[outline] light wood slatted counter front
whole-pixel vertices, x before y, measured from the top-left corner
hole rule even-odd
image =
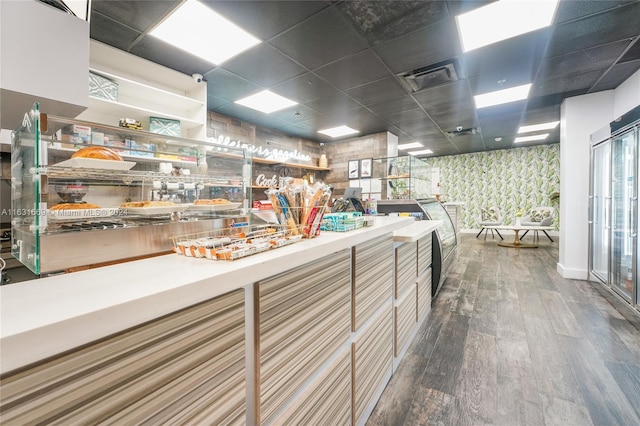
[[[414,222],[413,218],[376,218],[375,226],[346,233],[323,233],[321,237],[235,262],[215,262],[172,255],[0,287],[1,322],[0,327],[0,405],[2,425],[45,424],[306,424],[323,425],[364,424],[402,356],[402,350],[428,312],[430,275],[429,236],[439,223],[432,221]],[[401,300],[394,296],[397,254],[409,256],[413,272],[403,276]]]
[[[419,327],[426,318],[431,309],[432,295],[432,275],[433,231],[441,225],[441,221],[419,221],[409,226],[394,232],[396,267],[396,289],[394,303],[394,366],[398,365]]]

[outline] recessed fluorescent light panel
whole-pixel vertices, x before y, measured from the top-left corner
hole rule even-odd
[[[519,137],[515,138],[514,143],[519,143],[523,142],[536,141],[543,140],[547,138],[549,134],[548,133],[544,134]]]
[[[545,130],[550,130],[555,128],[559,123],[559,121],[552,121],[554,122],[540,123],[542,124],[524,126],[520,127],[517,133],[519,134]]]
[[[553,20],[557,6],[559,0],[500,0],[456,17],[464,53],[490,44],[549,26]]]
[[[412,143],[402,144],[398,145],[398,149],[401,150],[411,149],[416,148],[420,148],[424,146],[420,143],[418,142],[414,142]]]
[[[283,109],[298,104],[296,102],[276,94],[268,90],[264,90],[248,97],[235,101],[235,103],[266,113],[269,113]]]
[[[433,151],[429,149],[424,149],[426,150],[422,150],[416,151],[408,152],[408,154],[413,155],[417,155],[432,154],[433,152]]]
[[[518,86],[511,88],[488,93],[474,96],[477,109],[517,101],[522,100],[527,98],[532,84],[527,84]]]
[[[347,126],[343,125],[338,127],[321,130],[317,132],[336,138],[335,137],[345,136],[347,135],[359,133],[359,131],[351,128]]]
[[[234,56],[260,43],[260,40],[196,0],[188,0],[179,7],[166,19],[153,30],[149,34],[190,53],[214,64],[219,65]]]

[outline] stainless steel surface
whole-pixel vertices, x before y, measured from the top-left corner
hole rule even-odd
[[[415,213],[424,213],[424,211],[417,201],[413,199],[388,199],[386,200],[381,200],[377,201],[378,212],[384,214],[404,212]]]
[[[608,249],[610,245],[610,211],[611,205],[610,188],[611,184],[610,173],[610,142],[607,140],[597,145],[591,147],[590,198],[589,214],[590,222],[589,227],[588,268],[590,277],[597,277],[598,281],[606,282],[610,268],[609,263]]]
[[[216,229],[228,228],[234,219],[229,218],[212,219],[195,221],[164,223],[153,225],[103,230],[89,230],[77,232],[66,232],[54,234],[42,234],[40,240],[41,264],[41,274],[62,271],[70,268],[160,253],[168,251],[172,249],[170,237],[201,232]],[[235,218],[236,223],[242,219]]]

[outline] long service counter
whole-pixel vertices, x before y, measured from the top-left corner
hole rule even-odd
[[[344,233],[323,232],[320,237],[234,261],[227,262],[168,255],[0,287],[0,401],[3,424],[48,423],[137,423],[278,424],[287,423],[326,424],[364,424],[418,328],[427,317],[431,304],[431,238],[440,221],[416,221],[412,218],[376,217],[374,226]]]

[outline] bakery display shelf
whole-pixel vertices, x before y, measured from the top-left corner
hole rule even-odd
[[[189,204],[188,211],[193,212],[216,212],[234,210],[239,208],[243,204],[239,202],[227,202],[229,203],[209,204]]]
[[[228,227],[233,223],[250,223],[246,210],[251,204],[252,192],[247,190],[251,174],[251,154],[245,149],[229,146],[218,146],[205,140],[173,136],[102,124],[98,121],[77,120],[43,113],[35,102],[31,109],[25,113],[25,122],[11,133],[11,172],[14,209],[24,213],[11,219],[11,227],[16,243],[12,245],[12,255],[35,274],[63,272],[73,268],[166,253],[172,248],[168,236]],[[240,202],[245,208],[213,208],[187,211],[190,200],[222,198]],[[127,200],[172,201],[176,206],[157,203],[142,209],[126,204]],[[96,209],[58,206],[61,202],[81,204],[87,198],[86,204],[101,207]],[[74,251],[60,253],[59,246],[78,248]],[[119,113],[116,119],[104,122],[116,123],[123,117]],[[105,147],[115,151],[120,157],[107,153]],[[60,209],[73,210],[58,214]]]
[[[143,163],[151,163],[170,162],[174,164],[198,165],[195,156],[181,155],[174,152],[146,151],[139,149],[136,151],[145,152],[152,155],[135,155],[126,153],[129,149],[106,145],[75,143],[76,148],[63,147],[59,147],[52,145],[61,141],[47,139],[50,144],[47,149],[52,154],[58,153],[63,154],[72,154],[81,148],[96,146],[105,147],[118,152],[124,160],[128,160]],[[210,147],[209,156],[216,158],[239,159],[245,158],[241,155],[225,152],[225,148],[220,147],[203,143],[202,146]],[[153,134],[155,142],[173,146],[184,146],[183,142],[175,142],[171,139],[167,139],[161,135]]]
[[[59,209],[61,210],[49,209],[47,212],[48,220],[55,222],[94,219],[102,219],[111,217],[119,214],[119,207],[113,207],[111,208],[100,208],[84,209],[80,208],[76,209],[68,208],[70,209]]]
[[[134,222],[130,222],[121,217],[114,216],[102,217],[68,218],[64,219],[60,218],[51,220],[50,216],[46,229],[41,229],[41,232],[51,235],[66,233],[76,232],[130,228],[138,225]]]
[[[91,158],[71,158],[55,164],[59,167],[78,169],[96,169],[118,171],[122,171],[129,170],[135,166],[136,162],[124,161],[119,161]]]
[[[177,213],[182,212],[189,208],[189,204],[177,204],[173,205],[165,206],[141,207],[125,207],[121,208],[122,214],[129,216],[129,215],[152,216],[159,216],[170,215],[173,213]]]
[[[250,227],[235,227],[171,237],[172,246],[175,253],[188,257],[200,258],[219,261],[232,261],[293,244],[302,240],[302,234],[293,235],[284,225],[268,225],[259,227],[251,231],[242,230]]]
[[[200,183],[206,186],[220,186],[239,187],[243,183],[234,177],[223,179],[219,177],[214,177],[194,174],[177,176],[159,172],[130,170],[119,170],[59,167],[55,165],[39,168],[39,174],[46,175],[51,178],[115,181],[122,181],[126,183],[142,182],[163,181],[189,183]],[[36,169],[32,169],[32,174],[36,174]]]
[[[187,156],[181,157],[172,153],[166,153],[158,152],[151,156],[133,155],[124,153],[122,150],[116,147],[93,144],[74,144],[76,148],[58,147],[51,145],[47,148],[50,154],[61,154],[65,155],[74,153],[79,149],[94,146],[99,147],[103,146],[117,152],[125,161],[130,161],[144,163],[153,163],[168,162],[180,164],[197,165],[197,161],[193,158],[185,157]],[[165,157],[157,157],[156,155],[165,155]],[[52,140],[51,143],[55,143],[60,141]]]

